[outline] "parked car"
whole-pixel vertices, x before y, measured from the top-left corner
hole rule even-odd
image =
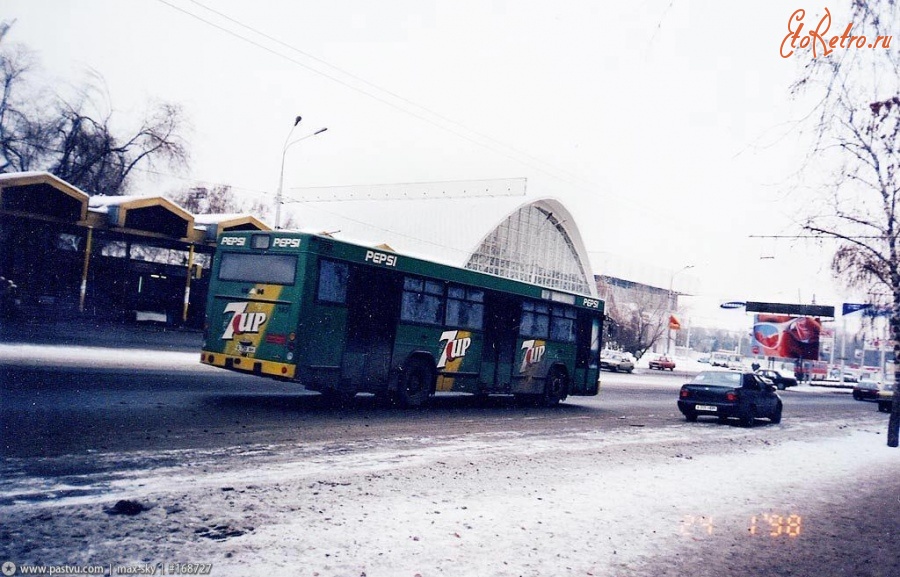
[[[894,383],[885,383],[884,387],[878,392],[878,410],[881,412],[890,412],[892,407],[894,390]]]
[[[786,388],[799,385],[795,377],[786,375],[776,370],[770,369],[759,369],[755,371],[757,375],[759,375],[769,380],[775,385],[778,390],[785,390]]]
[[[709,364],[710,362],[710,357],[708,356],[700,356],[697,360],[698,363],[705,364]]]
[[[649,369],[655,369],[662,370],[667,369],[673,372],[675,367],[675,362],[669,357],[664,355],[660,355],[649,361]]]
[[[722,423],[731,418],[739,419],[742,426],[751,427],[757,418],[767,418],[773,423],[779,423],[782,417],[783,405],[774,385],[752,372],[722,371],[703,371],[695,376],[692,381],[681,387],[677,404],[679,409],[688,421],[693,422],[700,416],[716,416]]]
[[[862,379],[854,385],[852,395],[854,399],[858,401],[877,402],[879,399],[879,393],[883,387],[880,381],[872,379]]]
[[[620,371],[632,373],[634,369],[634,361],[629,353],[618,351],[602,351],[600,359],[600,368],[616,372]]]

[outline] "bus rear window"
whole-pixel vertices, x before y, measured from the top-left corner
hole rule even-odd
[[[227,253],[222,254],[219,272],[219,280],[267,284],[294,285],[297,264],[297,256],[286,254],[263,254]]]

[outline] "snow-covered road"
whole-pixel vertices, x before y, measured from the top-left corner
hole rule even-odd
[[[448,437],[400,438],[364,442],[240,447],[223,450],[128,455],[128,471],[104,466],[105,472],[47,482],[38,478],[6,478],[2,487],[4,525],[0,535],[5,557],[20,563],[106,564],[112,569],[146,563],[213,563],[213,575],[483,576],[488,575],[646,575],[675,560],[682,547],[729,538],[731,551],[802,545],[812,535],[829,532],[841,540],[858,536],[842,534],[828,503],[864,480],[897,478],[900,466],[896,453],[885,447],[877,413],[865,422],[814,427],[795,425],[746,429],[708,424],[557,434],[471,434]],[[130,500],[149,508],[134,516],[109,514],[117,500]],[[113,462],[123,455],[107,454],[93,457]]]

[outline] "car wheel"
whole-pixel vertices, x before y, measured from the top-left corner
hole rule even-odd
[[[746,409],[746,411],[740,415],[740,422],[741,426],[748,428],[754,426],[755,416],[755,407],[751,406]]]
[[[779,402],[776,407],[774,412],[770,418],[770,420],[773,424],[777,424],[781,422],[783,408],[782,403]]]
[[[782,391],[786,388],[784,384],[782,383],[778,383],[776,386],[777,389]]]
[[[404,366],[403,374],[401,374],[397,396],[401,405],[408,408],[418,407],[424,404],[431,392],[435,380],[430,366],[423,360],[419,358],[411,358]]]
[[[698,420],[698,416],[695,412],[691,411],[688,411],[684,413],[684,415],[685,419],[689,422],[695,422]]]
[[[884,412],[886,413],[891,412],[891,402],[887,401],[879,401],[878,405],[878,409],[880,412]]]

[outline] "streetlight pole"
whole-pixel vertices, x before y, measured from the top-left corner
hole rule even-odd
[[[289,140],[296,126],[301,122],[302,116],[297,116],[292,127],[287,136],[283,149],[279,177],[279,181],[275,201],[275,230],[281,229],[281,207],[283,203],[283,182],[285,159],[287,150],[295,144],[310,137],[318,135],[328,130],[327,128],[322,128],[310,134],[292,141]]]
[[[668,296],[670,305],[673,310],[672,314],[677,311],[677,301],[674,294],[674,280],[677,275],[689,269],[694,268],[694,265],[688,265],[674,272],[670,277],[670,280]],[[672,336],[672,328],[667,328],[667,341],[666,354],[669,355],[671,350]],[[669,323],[670,319],[666,319],[666,322]]]

